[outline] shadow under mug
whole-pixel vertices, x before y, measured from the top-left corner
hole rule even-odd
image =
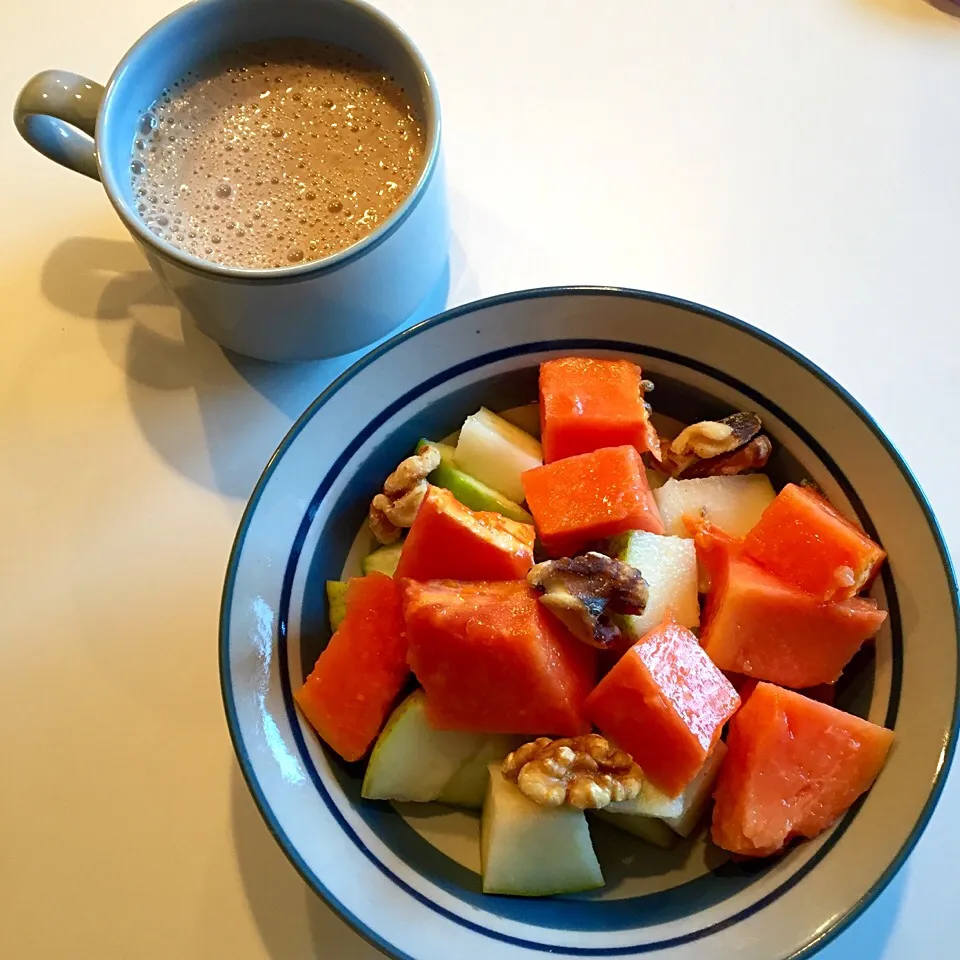
[[[24,139],[48,158],[102,182],[111,202],[162,283],[198,328],[226,348],[259,359],[279,361],[309,360],[346,354],[382,338],[410,316],[435,288],[447,265],[449,242],[448,212],[440,146],[440,110],[435,83],[419,51],[392,21],[361,0],[199,0],[172,13],[146,33],[123,58],[105,88],[84,77],[60,71],[41,72],[25,85],[15,107],[15,123]],[[368,57],[397,79],[418,106],[425,121],[426,164],[415,188],[395,212],[361,241],[328,258],[289,267],[249,269],[219,265],[188,254],[150,232],[136,212],[130,168],[132,145],[142,116],[164,89],[204,60],[247,42],[300,37],[340,45]]]

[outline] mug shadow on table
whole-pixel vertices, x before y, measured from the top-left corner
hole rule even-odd
[[[309,957],[325,960],[382,960],[383,955],[352,932],[302,880],[279,848],[258,812],[237,765],[233,764],[231,774],[232,827],[238,865],[247,898],[264,946],[273,960],[304,960]]]
[[[98,338],[111,360],[125,372],[130,407],[144,435],[160,456],[191,480],[234,498],[246,498],[275,448],[295,420],[326,385],[364,352],[308,363],[283,365],[258,361],[226,351],[202,334],[175,306],[132,241],[82,237],[64,239],[49,255],[43,267],[41,283],[44,295],[54,306],[83,320],[96,321]],[[445,309],[451,272],[448,268],[410,323]],[[454,241],[450,260],[462,271],[463,251]]]

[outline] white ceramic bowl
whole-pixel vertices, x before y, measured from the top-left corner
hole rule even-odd
[[[457,308],[392,339],[351,368],[316,400],[286,437],[256,487],[237,534],[224,589],[220,643],[222,688],[230,731],[245,778],[272,832],[306,882],[362,934],[390,956],[415,960],[532,960],[535,956],[769,960],[808,955],[836,934],[872,901],[902,863],[926,824],[946,776],[957,733],[958,651],[957,585],[944,543],[922,492],[898,453],[862,408],[826,374],[784,344],[730,317],[672,298],[626,290],[562,288],[516,293]],[[383,479],[421,436],[442,437],[482,404],[501,409],[536,399],[536,364],[564,353],[632,358],[657,384],[657,410],[690,421],[733,409],[758,410],[777,448],[769,470],[776,483],[809,476],[883,544],[891,559],[873,593],[891,616],[874,646],[851,665],[838,692],[839,705],[896,729],[896,747],[874,787],[832,831],[769,862],[734,864],[700,839],[667,854],[596,826],[594,835],[608,884],[595,894],[534,900],[489,896],[480,893],[477,817],[432,806],[371,803],[360,800],[358,770],[327,752],[295,711],[290,690],[301,682],[328,637],[323,582],[354,571],[366,506]]]

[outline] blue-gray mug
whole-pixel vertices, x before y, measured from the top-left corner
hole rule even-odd
[[[417,48],[391,20],[361,0],[199,0],[172,13],[146,33],[123,58],[105,88],[83,77],[60,71],[45,71],[27,82],[14,108],[16,126],[27,142],[54,161],[102,182],[111,202],[162,282],[196,327],[226,348],[260,359],[282,361],[318,359],[348,353],[378,340],[410,316],[431,294],[446,270],[449,246],[449,227],[441,151],[440,109],[435,83]],[[251,269],[223,266],[190,255],[153,234],[136,213],[130,172],[131,150],[140,118],[167,86],[204,60],[247,42],[299,37],[340,45],[370,58],[395,77],[419,107],[425,123],[427,163],[414,189],[396,211],[361,241],[328,258],[288,267]]]

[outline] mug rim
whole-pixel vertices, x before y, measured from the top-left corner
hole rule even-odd
[[[333,255],[297,265],[267,268],[249,268],[224,265],[191,254],[153,234],[120,197],[117,181],[104,161],[100,143],[106,115],[114,91],[141,52],[141,48],[158,32],[195,8],[222,4],[224,0],[191,0],[157,21],[132,44],[111,73],[98,109],[95,141],[97,166],[100,180],[113,207],[127,228],[155,254],[195,274],[227,281],[238,281],[263,285],[309,280],[344,267],[369,253],[394,234],[416,208],[427,190],[439,163],[442,119],[436,82],[425,58],[411,38],[394,20],[365,0],[328,0],[357,10],[378,23],[395,38],[423,81],[425,100],[426,156],[423,169],[414,187],[400,205],[381,223],[365,237]]]

